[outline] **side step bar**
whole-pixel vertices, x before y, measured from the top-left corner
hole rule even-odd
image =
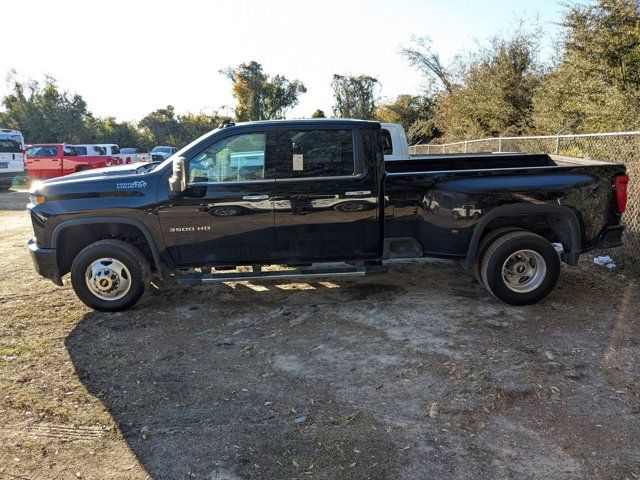
[[[305,268],[290,270],[268,271],[263,271],[254,268],[253,272],[245,272],[222,274],[184,274],[176,276],[179,284],[193,284],[216,283],[235,281],[258,280],[271,280],[306,279],[320,277],[345,276],[363,276],[372,274],[387,273],[388,267],[381,265],[374,265],[370,266],[335,268]]]

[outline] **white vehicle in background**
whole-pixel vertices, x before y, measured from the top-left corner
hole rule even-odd
[[[152,161],[162,161],[168,158],[178,151],[177,147],[169,146],[155,146],[151,151]]]
[[[130,163],[145,162],[151,162],[152,158],[151,154],[147,152],[143,152],[137,148],[126,148],[124,147],[120,149],[120,156],[124,158],[124,163],[126,164]]]
[[[74,149],[79,156],[96,156],[107,155],[106,149],[98,145],[85,144],[83,145],[73,145]]]
[[[135,154],[128,152],[135,149],[120,149],[117,144],[83,144],[81,145],[74,145],[74,147],[80,156],[93,156],[106,155],[115,159],[118,164],[129,164],[151,160],[151,154]]]
[[[10,188],[14,183],[14,181],[25,174],[25,148],[24,139],[20,131],[7,129],[0,129],[0,190],[4,190]]]

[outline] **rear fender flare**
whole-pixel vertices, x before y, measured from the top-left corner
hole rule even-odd
[[[563,261],[570,265],[576,265],[578,261],[581,250],[581,225],[574,211],[570,208],[558,205],[536,205],[525,204],[521,205],[508,205],[495,208],[482,216],[480,220],[476,225],[469,244],[466,257],[463,261],[463,266],[468,269],[471,268],[475,259],[480,241],[487,227],[493,220],[503,217],[534,215],[549,215],[551,218],[549,223],[550,227],[570,245],[570,250],[563,253],[562,256]],[[570,229],[560,231],[557,219],[568,222]]]

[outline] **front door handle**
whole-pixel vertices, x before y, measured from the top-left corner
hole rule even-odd
[[[266,200],[270,198],[269,195],[250,195],[246,196],[243,196],[243,200]]]
[[[365,190],[361,191],[351,191],[345,192],[345,195],[348,196],[362,196],[371,195],[372,192],[369,190],[363,191]]]

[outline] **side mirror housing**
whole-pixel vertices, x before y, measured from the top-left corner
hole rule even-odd
[[[172,175],[169,180],[169,190],[173,196],[178,196],[186,190],[187,186],[187,177],[188,161],[183,157],[177,157],[173,159],[172,166]]]

